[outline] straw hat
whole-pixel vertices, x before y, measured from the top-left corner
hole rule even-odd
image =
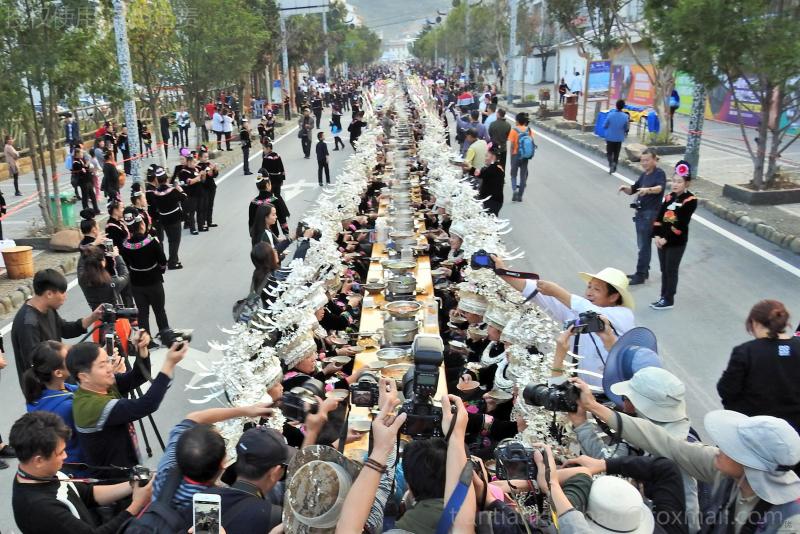
[[[579,273],[580,277],[587,283],[593,278],[601,280],[609,284],[617,290],[622,297],[622,305],[633,310],[635,309],[635,303],[634,299],[628,290],[629,282],[625,273],[619,269],[607,267],[595,274],[583,272]]]

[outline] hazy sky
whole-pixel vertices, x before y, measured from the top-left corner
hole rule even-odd
[[[361,17],[365,24],[380,34],[382,33],[385,40],[400,38],[407,34],[416,34],[424,24],[426,18],[435,19],[437,9],[446,10],[452,6],[451,0],[346,0],[356,9],[356,13]]]

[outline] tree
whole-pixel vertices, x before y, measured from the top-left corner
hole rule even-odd
[[[172,84],[175,77],[175,59],[178,48],[175,30],[176,18],[169,0],[133,0],[129,3],[127,13],[128,35],[134,83],[138,88],[139,96],[147,105],[152,125],[151,132],[155,135],[160,164],[166,167],[166,157],[164,146],[170,139],[162,139],[160,125],[160,96],[164,87]],[[129,128],[136,128],[136,125],[128,125]]]
[[[800,4],[783,0],[647,0],[646,7],[655,33],[661,37],[664,56],[676,67],[692,76],[696,82],[711,88],[721,83],[731,92],[737,109],[760,115],[755,139],[751,140],[740,112],[739,122],[746,147],[753,163],[752,187],[759,190],[772,186],[779,173],[778,163],[781,153],[800,137],[800,133],[791,133],[791,122],[780,120],[783,116],[796,113],[800,104],[800,86],[797,75],[800,71]],[[755,101],[755,105],[742,102],[744,93]]]
[[[239,85],[256,64],[267,45],[269,37],[276,34],[267,32],[267,25],[261,15],[269,12],[269,6],[262,6],[263,10],[257,10],[243,0],[193,0],[191,6],[196,12],[219,14],[206,17],[201,25],[196,24],[191,20],[180,21],[177,35],[176,74],[191,104],[192,114],[198,129],[197,139],[201,139],[199,130],[205,115],[203,109],[204,99],[209,91],[232,85]],[[270,22],[277,25],[277,18]]]
[[[572,35],[576,42],[582,56],[590,58],[593,54],[592,48],[598,51],[600,58],[608,58],[611,52],[619,48],[622,44],[617,32],[620,9],[632,0],[548,0],[547,7],[551,18]]]

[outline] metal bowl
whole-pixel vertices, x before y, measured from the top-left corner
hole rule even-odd
[[[378,360],[387,363],[399,363],[408,360],[409,356],[408,352],[404,349],[393,347],[380,348],[376,353]]]
[[[386,287],[386,283],[382,282],[374,282],[372,283],[368,283],[363,286],[367,291],[371,295],[375,295],[381,293]]]
[[[420,302],[408,300],[410,301],[396,301],[385,304],[384,308],[393,318],[400,319],[413,319],[422,307]]]
[[[412,261],[395,260],[386,263],[386,268],[390,270],[394,274],[398,275],[408,273],[412,271],[417,267],[416,262]]]

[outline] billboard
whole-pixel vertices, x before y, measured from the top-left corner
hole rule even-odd
[[[611,74],[611,61],[602,60],[604,61],[593,61],[589,63],[588,74],[588,81],[587,99],[592,100],[599,99],[604,101],[608,99]]]
[[[329,9],[329,0],[280,0],[279,7],[282,16],[302,15],[309,14],[327,12]]]

